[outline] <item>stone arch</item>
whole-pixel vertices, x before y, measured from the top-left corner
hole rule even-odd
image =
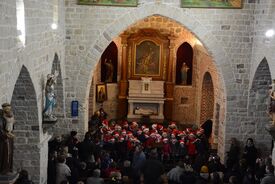
[[[271,139],[264,128],[269,124],[270,119],[267,112],[269,103],[269,86],[271,85],[272,81],[270,69],[266,58],[263,58],[259,64],[255,72],[249,93],[248,104],[248,112],[249,122],[242,122],[241,127],[241,134],[243,135],[242,140],[245,141],[249,136],[257,140],[256,143],[262,151],[264,155],[270,153],[270,141]]]
[[[38,107],[35,89],[31,78],[29,72],[25,66],[22,66],[21,70],[16,82],[13,92],[11,103],[14,113],[15,119],[14,132],[15,136],[14,147],[14,156],[13,169],[15,170],[24,168],[30,173],[32,174],[32,180],[35,182],[39,182],[39,178],[40,166],[39,162],[40,158],[40,151],[37,145],[38,145],[40,141],[39,136],[40,128],[39,124]]]
[[[60,62],[60,60],[57,53],[55,53],[52,65],[51,71],[52,75],[56,70],[59,74],[57,78],[55,87],[56,95],[56,100],[57,102],[55,111],[55,115],[58,117],[64,117],[64,108],[65,110],[64,98],[63,83]]]
[[[207,71],[204,75],[202,84],[201,101],[200,121],[200,125],[208,120],[213,120],[214,112],[214,88],[212,78],[210,73],[208,72]]]
[[[152,15],[158,15],[166,17],[171,19],[177,22],[192,32],[201,42],[209,52],[212,55],[213,59],[216,63],[217,69],[220,71],[222,80],[222,85],[225,89],[225,94],[227,91],[225,87],[229,88],[233,85],[231,80],[235,78],[233,74],[233,70],[230,64],[229,59],[225,51],[222,49],[223,47],[217,40],[213,34],[203,25],[195,18],[190,16],[191,15],[181,9],[182,8],[173,7],[163,4],[158,5],[156,9],[155,4],[146,4],[146,6],[141,6],[138,8],[128,12],[123,16],[120,17],[116,20],[108,27],[104,30],[99,38],[94,43],[89,50],[86,56],[83,56],[82,60],[88,60],[93,61],[86,65],[82,65],[79,71],[84,70],[88,72],[93,72],[92,69],[99,60],[103,51],[108,45],[112,40],[112,38],[116,37],[128,27],[137,21],[145,18]],[[87,102],[85,102],[89,95],[89,91],[91,83],[91,76],[87,83],[87,88],[85,97],[82,97],[83,101],[87,106]],[[228,85],[225,86],[224,84],[228,79]],[[172,14],[168,12],[175,12]],[[81,73],[77,74],[81,76]]]
[[[175,21],[191,32],[197,37],[213,59],[218,70],[221,75],[221,86],[224,90],[225,97],[234,93],[233,89],[235,78],[228,54],[223,50],[224,46],[206,26],[199,22],[197,18],[192,16],[189,12],[182,8],[170,6],[166,4],[143,4],[136,8],[128,11],[124,15],[120,16],[103,30],[99,36],[87,50],[86,54],[80,56],[81,63],[77,74],[78,80],[72,82],[70,85],[77,86],[78,82],[87,89],[84,91],[75,91],[76,96],[77,95],[80,102],[87,109],[89,103],[88,100],[91,86],[93,69],[99,60],[103,52],[112,40],[113,38],[117,37],[132,24],[149,16],[156,15],[166,17]],[[83,118],[83,122],[88,122],[88,109],[80,114]],[[219,148],[224,149],[225,139],[225,135],[222,133]],[[224,108],[227,111],[231,111],[232,105]],[[231,118],[227,115],[224,111],[224,117],[228,119]],[[84,123],[82,133],[87,128]],[[227,126],[225,122],[223,126]],[[225,106],[227,105],[225,100]]]

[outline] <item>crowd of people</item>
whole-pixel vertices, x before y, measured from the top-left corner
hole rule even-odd
[[[199,184],[210,183],[217,184],[221,183],[240,184],[275,184],[274,168],[269,157],[264,159],[259,157],[258,151],[254,144],[253,139],[248,139],[243,151],[242,152],[235,137],[231,139],[231,146],[227,154],[227,159],[224,166],[221,162],[219,157],[210,149],[208,140],[204,133],[204,129],[200,128],[187,128],[183,130],[179,130],[175,122],[171,122],[166,126],[162,124],[155,123],[148,125],[141,124],[137,122],[119,121],[108,121],[103,110],[95,113],[89,122],[89,130],[85,135],[84,140],[80,142],[76,131],[71,131],[70,136],[65,139],[59,136],[49,143],[48,184],[59,184],[63,183],[76,184],[122,183],[129,184],[137,184],[141,183],[148,184],[158,184],[162,183],[181,184]]]

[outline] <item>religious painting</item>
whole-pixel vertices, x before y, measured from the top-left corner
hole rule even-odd
[[[181,7],[186,8],[227,8],[231,9],[238,8],[242,8],[242,0],[181,0]]]
[[[107,100],[107,91],[106,84],[97,84],[96,87],[96,101],[100,103],[101,103]]]
[[[158,45],[152,41],[147,40],[142,42],[141,43],[136,45],[136,49],[134,61],[134,75],[139,76],[160,76],[160,68],[161,64],[160,59],[160,45]]]
[[[95,5],[112,6],[137,6],[137,0],[78,0],[78,4],[81,5]]]

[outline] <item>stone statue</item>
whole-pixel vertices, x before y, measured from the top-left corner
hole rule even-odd
[[[183,62],[181,69],[181,84],[186,85],[187,83],[187,73],[190,68],[187,66],[185,62]]]
[[[55,83],[56,85],[56,80],[59,74],[56,70],[54,74],[49,74],[47,75],[47,79],[45,91],[45,96],[46,100],[45,107],[43,111],[43,114],[44,120],[51,121],[55,121],[58,119],[54,116],[53,111],[53,110],[56,104],[56,95],[54,89]]]
[[[272,85],[271,84],[269,93],[270,99],[269,112],[269,116],[270,115],[272,119],[273,125],[275,125],[275,80],[273,80]]]
[[[104,64],[106,68],[106,77],[105,82],[113,82],[113,78],[114,68],[113,64],[111,60],[107,61],[109,60],[105,59]]]
[[[3,105],[2,103],[2,108],[0,111],[0,174],[7,174],[11,172],[12,172],[13,153],[13,149],[14,135],[12,134],[14,121],[14,116],[11,107],[12,106],[8,103],[4,103]]]

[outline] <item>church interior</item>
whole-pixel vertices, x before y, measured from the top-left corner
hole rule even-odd
[[[0,0],[0,77],[0,101],[2,105],[0,125],[1,135],[7,135],[8,144],[1,139],[0,146],[0,182],[15,180],[2,170],[5,164],[9,164],[9,171],[16,174],[22,170],[28,171],[29,177],[34,183],[41,184],[50,183],[49,174],[52,144],[59,138],[65,139],[77,131],[77,139],[81,142],[89,132],[96,137],[92,142],[105,148],[103,144],[113,139],[118,141],[121,136],[125,142],[129,132],[135,135],[133,140],[143,144],[144,152],[149,154],[144,141],[138,137],[140,130],[145,139],[162,134],[161,140],[165,146],[165,139],[181,142],[187,146],[186,139],[193,133],[202,142],[201,133],[205,134],[209,148],[220,160],[227,167],[233,139],[238,141],[240,156],[246,154],[247,140],[252,139],[258,151],[258,157],[269,157],[275,165],[275,150],[273,141],[275,137],[275,90],[275,42],[274,38],[275,22],[275,2],[271,0],[232,0],[231,3],[241,2],[240,8],[183,7],[185,0],[178,1],[168,0],[115,0],[111,3],[138,2],[133,6],[122,5],[118,6],[94,5],[95,1],[89,0]],[[5,115],[6,110],[12,113],[12,126],[8,127],[9,123]],[[127,131],[126,137],[122,135],[123,130]],[[144,133],[148,127],[151,134]],[[125,122],[130,127],[124,129]],[[114,137],[118,131],[120,137]],[[159,156],[160,160],[164,162],[163,157]],[[103,0],[95,2],[110,2]]]

